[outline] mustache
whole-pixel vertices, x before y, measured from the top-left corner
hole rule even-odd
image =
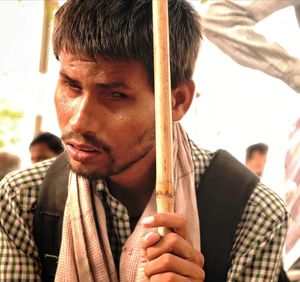
[[[77,142],[81,142],[98,148],[108,152],[111,152],[111,147],[101,139],[97,137],[94,135],[86,133],[84,134],[77,134],[73,132],[62,133],[61,139],[62,139],[64,143],[67,143],[67,141],[72,139],[73,140]]]

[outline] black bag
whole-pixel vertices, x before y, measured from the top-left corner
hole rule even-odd
[[[204,270],[206,275],[205,282],[217,282],[226,281],[227,273],[230,266],[230,255],[234,242],[236,229],[246,206],[250,196],[259,181],[258,177],[227,152],[223,150],[219,150],[214,156],[209,166],[206,170],[197,191],[197,200],[200,223],[201,239],[201,250],[205,258]],[[278,282],[290,282],[283,268],[281,268]]]
[[[37,245],[42,266],[42,281],[48,282],[49,281],[54,281],[62,236],[62,225],[65,205],[67,196],[69,169],[66,153],[65,152],[59,156],[49,168],[44,179],[37,202],[37,205],[34,216],[34,224],[33,233],[36,244]]]

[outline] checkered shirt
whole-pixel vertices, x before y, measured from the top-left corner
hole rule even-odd
[[[10,173],[0,183],[0,281],[40,281],[40,265],[37,248],[34,242],[32,232],[34,212],[40,188],[46,173],[53,160],[39,163],[28,169]],[[277,282],[281,263],[281,254],[287,228],[288,215],[284,204],[278,196],[262,184],[258,184],[251,195],[236,231],[235,240],[231,255],[231,264],[228,274],[227,281],[258,281]],[[108,233],[116,264],[119,260],[119,254],[122,246],[131,233],[129,216],[125,207],[110,194],[104,182],[99,181],[97,187],[101,198],[104,204],[108,221]],[[195,181],[197,187],[204,172],[211,160],[213,154],[205,150],[199,148],[191,142],[192,154],[195,166]]]
[[[107,186],[105,181],[99,181],[96,186],[101,199],[104,205],[106,216],[107,228],[108,236],[115,264],[118,270],[120,255],[121,255],[122,247],[131,233],[130,222],[130,218],[128,214],[127,210],[124,205],[110,194]]]

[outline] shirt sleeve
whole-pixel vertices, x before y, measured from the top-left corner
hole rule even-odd
[[[26,182],[31,176],[24,174],[17,177],[13,176],[4,178],[0,183],[0,268],[0,281],[40,281],[40,268],[38,256],[38,251],[33,239],[32,233],[29,226],[32,226],[33,215],[32,210],[36,199],[37,189],[35,186],[29,187],[25,187]],[[19,182],[22,182],[22,187],[19,186]]]
[[[242,281],[260,281],[277,282],[282,262],[282,251],[287,231],[288,219],[288,213],[285,205],[281,199],[273,192],[262,184],[258,184],[250,198],[243,214],[239,225],[236,232],[236,238],[231,255],[231,266],[228,273],[228,277],[227,281],[233,282]]]
[[[206,37],[220,49],[241,65],[262,71],[283,81],[298,93],[300,92],[300,59],[289,55],[279,44],[268,42],[264,36],[254,31],[254,26],[258,22],[276,11],[291,5],[300,5],[300,0],[270,1],[263,1],[259,0],[247,1],[236,1],[229,0],[225,1],[212,1],[207,3],[205,8],[201,14],[201,20],[203,32]]]

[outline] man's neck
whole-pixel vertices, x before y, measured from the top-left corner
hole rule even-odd
[[[155,150],[148,153],[145,157],[137,163],[125,171],[120,174],[111,177],[107,180],[108,188],[111,194],[123,204],[124,204],[128,211],[130,216],[135,217],[141,215],[150,198],[155,187],[155,176],[156,172],[155,167]]]

